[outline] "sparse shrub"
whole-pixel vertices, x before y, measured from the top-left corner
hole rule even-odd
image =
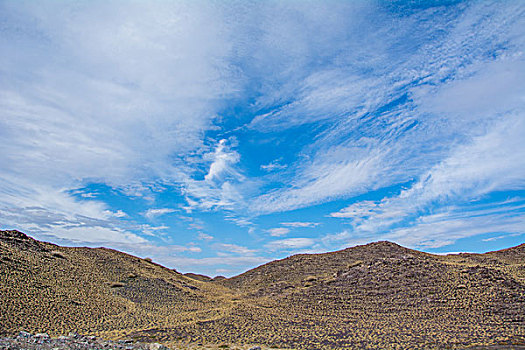
[[[51,255],[54,257],[64,259],[66,258],[58,251],[53,251],[52,250]]]
[[[317,277],[315,276],[309,276],[304,280],[307,282],[312,282],[317,281]]]
[[[349,269],[355,267],[359,266],[363,264],[363,261],[359,260],[357,260],[353,262],[348,265],[348,267]]]

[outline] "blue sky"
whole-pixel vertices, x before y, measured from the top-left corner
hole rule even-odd
[[[263,263],[297,253],[329,251],[380,240],[390,240],[411,248],[437,253],[466,251],[481,252],[509,247],[525,242],[525,3],[521,1],[201,1],[0,1],[0,224],[58,244],[111,247],[153,260],[178,270],[230,276]]]

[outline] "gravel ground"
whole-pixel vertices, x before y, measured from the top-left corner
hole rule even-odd
[[[168,350],[168,348],[158,343],[137,343],[130,341],[111,341],[105,340],[92,336],[83,336],[75,333],[71,333],[67,336],[61,336],[57,338],[51,338],[47,333],[33,334],[25,332],[20,332],[16,338],[0,338],[0,350],[16,350],[20,349],[33,350],[48,350],[73,349],[77,350],[92,349],[108,349],[131,350]]]
[[[94,336],[85,336],[75,333],[71,333],[67,336],[61,336],[57,338],[51,338],[47,333],[31,334],[23,331],[13,338],[6,337],[0,338],[0,350],[60,350],[64,349],[83,350],[108,349],[123,350],[171,350],[160,343],[147,343],[135,342],[128,340],[112,341],[104,340]],[[249,350],[262,350],[257,346],[249,348]]]

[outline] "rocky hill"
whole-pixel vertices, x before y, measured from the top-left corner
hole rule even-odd
[[[46,332],[52,335],[67,334],[71,331],[87,334],[95,334],[119,338],[145,329],[173,327],[178,324],[205,320],[223,316],[222,311],[228,309],[229,292],[227,288],[201,282],[146,260],[106,248],[70,248],[37,241],[18,231],[0,231],[0,333],[6,335],[14,334],[22,330],[33,332]]]
[[[174,346],[181,343],[238,344],[264,344],[275,347],[305,349],[364,348],[395,349],[399,348],[436,349],[495,345],[501,349],[507,343],[513,349],[525,344],[525,245],[492,253],[439,256],[411,250],[389,242],[379,242],[324,254],[298,255],[266,264],[230,279],[212,280],[193,274],[185,276],[145,260],[108,249],[66,248],[36,241],[17,231],[1,231],[0,236],[0,333],[13,334],[21,330],[62,334],[73,331],[116,339],[129,338],[145,341],[159,341]]]

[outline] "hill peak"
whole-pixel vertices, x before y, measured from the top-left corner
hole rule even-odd
[[[419,251],[413,250],[402,246],[396,243],[389,241],[384,240],[382,241],[372,242],[367,244],[350,247],[345,249],[340,252],[343,252],[353,254],[364,254],[376,257],[393,257],[410,253],[420,253]]]
[[[0,239],[5,240],[30,240],[31,238],[25,234],[17,230],[0,230]]]
[[[378,241],[369,243],[364,245],[364,246],[373,247],[387,247],[398,248],[407,249],[396,243],[390,241],[384,240],[380,241]]]
[[[26,249],[34,251],[36,250],[40,251],[49,249],[47,247],[52,245],[48,243],[42,243],[17,230],[0,230],[0,241],[10,246],[17,247],[20,249]]]

